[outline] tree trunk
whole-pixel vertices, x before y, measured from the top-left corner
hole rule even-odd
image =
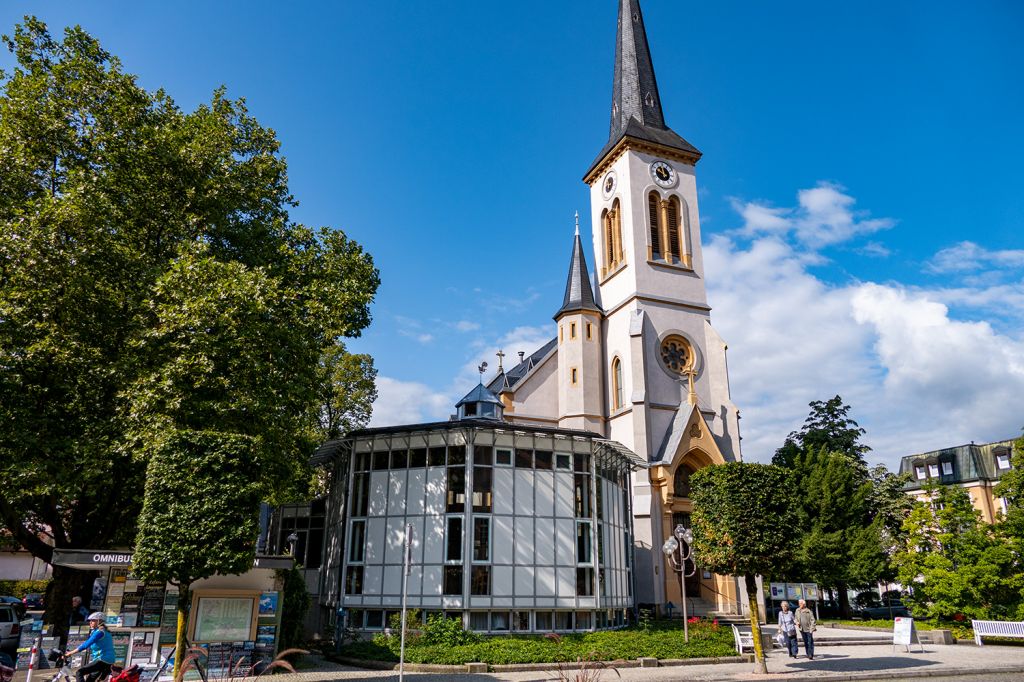
[[[182,674],[182,666],[187,654],[187,628],[189,616],[190,599],[190,583],[182,583],[179,587],[177,606],[176,649],[175,647],[173,676],[174,680],[179,680]]]
[[[761,631],[759,619],[759,605],[757,595],[757,588],[755,576],[749,574],[745,576],[745,583],[749,605],[753,644],[755,656],[755,662],[754,673],[767,674],[766,661],[761,639]]]
[[[851,619],[849,598],[847,584],[842,582],[837,584],[838,599],[838,603],[842,619]]]

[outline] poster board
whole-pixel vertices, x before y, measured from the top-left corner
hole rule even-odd
[[[129,655],[129,665],[134,664],[145,666],[153,662],[153,656],[156,645],[158,631],[135,630],[132,634],[131,648]]]
[[[896,617],[894,621],[893,634],[893,646],[902,645],[906,646],[909,651],[910,644],[919,644],[923,652],[923,644],[920,642],[917,631],[912,618],[906,617]]]
[[[250,593],[243,595],[221,594],[200,594],[196,595],[193,608],[195,615],[192,627],[193,631],[191,640],[195,643],[208,642],[224,642],[243,641],[253,639],[252,635],[257,605],[257,595]]]
[[[786,583],[787,593],[787,598],[797,600],[804,598],[803,593],[803,588],[802,584],[796,584]]]
[[[770,596],[771,600],[777,601],[785,599],[786,586],[785,583],[770,583]]]

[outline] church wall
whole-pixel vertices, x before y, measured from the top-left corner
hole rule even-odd
[[[556,352],[535,369],[532,375],[515,386],[514,399],[514,411],[507,416],[512,420],[533,418],[542,420],[546,424],[553,424],[557,419],[559,405],[558,382],[558,353]]]

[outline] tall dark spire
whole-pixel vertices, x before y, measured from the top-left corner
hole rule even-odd
[[[689,156],[700,157],[700,152],[666,125],[639,0],[619,0],[618,24],[615,57],[610,133],[608,143],[598,156],[590,170],[624,137],[628,136],[682,152]]]
[[[595,300],[579,232],[577,213],[577,223],[567,282],[562,306],[553,317],[557,320],[562,314],[569,312],[590,311],[601,313],[601,310]]]

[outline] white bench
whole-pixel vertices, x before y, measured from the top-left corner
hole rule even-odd
[[[753,637],[752,631],[745,630],[741,631],[736,625],[732,625],[735,645],[738,653],[742,655],[745,649],[752,651],[754,650]]]
[[[976,644],[980,646],[983,645],[982,636],[994,636],[1012,638],[1024,638],[1024,622],[987,621],[971,620]]]

